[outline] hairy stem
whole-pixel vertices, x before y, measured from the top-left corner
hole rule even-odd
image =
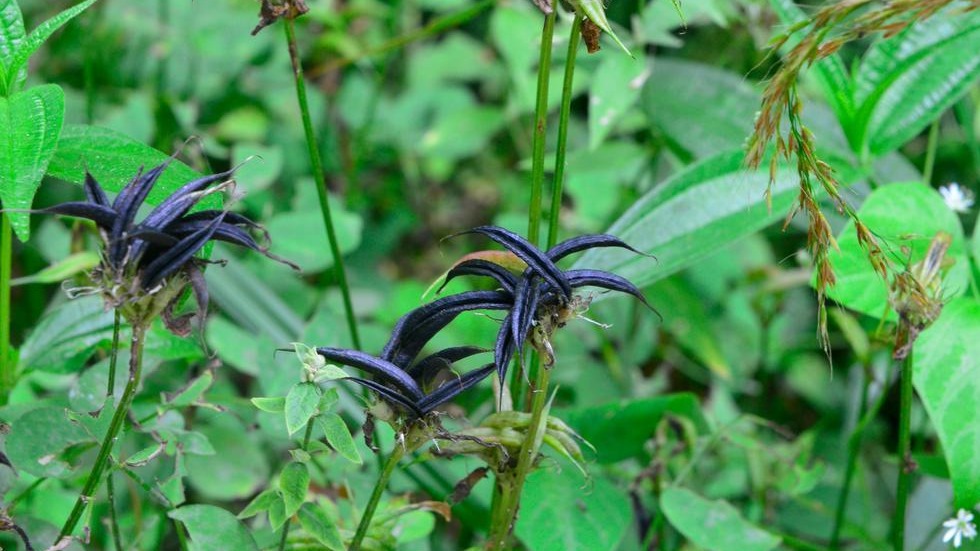
[[[334,263],[334,273],[342,294],[348,328],[354,348],[360,349],[361,345],[352,303],[350,291],[330,207],[322,162],[309,109],[302,64],[298,52],[293,19],[284,18],[284,26],[295,82],[295,87],[307,144],[313,175],[316,185],[323,222]]]
[[[109,461],[112,449],[124,423],[133,400],[141,377],[143,347],[147,326],[143,323],[135,323],[132,328],[132,337],[130,353],[129,378],[122,397],[111,419],[109,428],[102,442],[94,465],[90,472],[83,489],[61,531],[60,539],[70,536],[74,531],[88,503],[94,495],[98,488]]]
[[[910,420],[914,390],[913,385],[913,355],[911,349],[901,364],[900,383],[900,413],[897,455],[898,461],[898,471],[896,505],[893,521],[893,542],[895,551],[904,551],[905,545],[905,522],[909,492],[911,487],[911,472],[913,468],[910,447],[911,438],[910,427]]]
[[[5,405],[8,401],[10,393],[14,385],[16,377],[16,366],[11,357],[10,351],[11,293],[12,237],[12,230],[8,216],[0,211],[0,405]]]
[[[543,429],[542,419],[548,402],[548,391],[551,369],[539,364],[535,381],[530,424],[521,448],[517,466],[511,479],[497,479],[500,486],[500,495],[495,504],[500,510],[491,512],[492,523],[487,548],[491,550],[502,550],[509,549],[508,542],[518,512],[523,486],[537,456],[540,445],[539,431]]]
[[[359,551],[363,541],[371,524],[372,519],[385,489],[394,470],[400,460],[406,452],[405,445],[399,445],[397,442],[383,469],[375,485],[369,500],[361,517],[358,527],[349,547],[349,551]]]

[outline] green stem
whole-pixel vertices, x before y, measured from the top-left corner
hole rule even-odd
[[[12,231],[9,219],[6,214],[0,212],[0,405],[4,405],[8,402],[10,393],[15,383],[16,377],[16,366],[11,357],[10,350],[11,304],[11,277],[12,255]]]
[[[334,263],[334,273],[342,293],[348,328],[354,348],[359,350],[361,346],[343,259],[339,245],[329,203],[322,162],[309,109],[302,64],[298,51],[293,20],[285,17],[284,24],[286,38],[294,76],[296,92],[306,139],[313,175],[316,185],[322,217]]]
[[[61,531],[59,541],[73,533],[88,503],[92,498],[97,490],[105,470],[108,465],[111,451],[126,418],[140,381],[142,368],[142,357],[146,326],[141,323],[135,323],[132,328],[132,338],[130,352],[129,378],[122,397],[116,409],[110,422],[109,428],[102,442],[94,465],[90,472],[83,489]]]
[[[936,155],[938,144],[938,139],[940,120],[938,117],[931,125],[929,131],[927,144],[926,157],[923,170],[923,182],[927,185],[931,185],[934,170]]]
[[[571,28],[565,66],[559,117],[555,165],[549,219],[549,229],[546,247],[551,248],[557,242],[560,210],[563,191],[563,183],[567,143],[567,138],[570,115],[570,108],[577,52],[580,40],[582,19],[576,15]]]
[[[529,214],[528,239],[533,245],[538,245],[540,232],[540,221],[542,206],[542,195],[544,180],[544,171],[546,130],[548,111],[548,94],[552,44],[556,14],[555,9],[545,17],[541,40],[537,78],[537,90],[535,114],[535,122],[532,145],[532,158],[531,191]]]
[[[107,388],[106,394],[107,398],[114,396],[116,368],[118,353],[118,346],[120,330],[120,314],[117,308],[114,312],[114,320],[112,342],[111,346]]]
[[[905,545],[905,520],[908,500],[911,484],[911,471],[912,465],[910,447],[911,438],[910,423],[912,404],[914,391],[913,384],[913,358],[912,350],[908,350],[908,354],[904,359],[901,367],[900,380],[900,411],[898,445],[897,453],[898,461],[898,473],[896,503],[893,529],[894,547],[895,551],[904,551]]]
[[[348,549],[351,551],[359,551],[362,543],[367,533],[381,497],[396,466],[407,450],[404,445],[399,445],[397,442],[383,469],[375,485],[369,500],[363,513],[355,534]]]
[[[117,551],[122,551],[124,548],[122,544],[115,503],[114,494],[114,485],[112,473],[111,471],[106,478],[107,492],[107,498],[109,503],[110,523],[110,531]]]
[[[535,121],[532,142],[532,163],[530,205],[528,215],[528,240],[537,247],[540,239],[540,225],[544,179],[544,171],[549,80],[551,65],[551,56],[556,14],[553,12],[545,17],[542,31],[537,78]],[[523,367],[518,361],[513,374],[510,387],[513,404],[517,407],[523,402],[524,392],[523,381],[525,377]],[[532,366],[538,364],[532,359]]]
[[[530,424],[521,448],[516,469],[511,480],[498,480],[501,493],[496,503],[500,511],[491,513],[492,523],[487,548],[491,550],[501,550],[508,549],[508,540],[513,528],[520,502],[523,486],[532,467],[540,445],[539,432],[544,424],[542,420],[548,401],[548,391],[551,369],[539,364],[535,383]]]

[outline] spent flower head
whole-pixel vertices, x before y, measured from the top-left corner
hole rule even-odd
[[[118,308],[131,323],[144,322],[162,312],[169,328],[181,334],[189,330],[189,317],[174,318],[171,313],[184,289],[190,285],[194,292],[200,313],[204,313],[208,299],[207,288],[200,268],[204,262],[195,256],[210,241],[219,240],[254,250],[297,269],[295,265],[270,253],[251,236],[250,230],[264,231],[260,226],[243,215],[223,210],[190,211],[204,198],[232,187],[232,170],[199,178],[184,184],[137,222],[136,215],[155,184],[172,161],[173,157],[145,173],[141,169],[111,202],[102,188],[90,173],[86,173],[84,184],[86,201],[65,202],[42,210],[43,212],[89,219],[96,224],[104,243],[101,262],[90,275],[110,308]]]
[[[962,545],[963,539],[973,540],[977,535],[976,525],[972,522],[975,515],[962,508],[957,511],[956,516],[943,522],[943,526],[946,530],[942,540],[944,544],[951,542],[956,549]]]
[[[956,182],[940,187],[939,191],[948,207],[955,212],[960,213],[968,213],[975,203],[975,197],[973,191],[966,187]]]

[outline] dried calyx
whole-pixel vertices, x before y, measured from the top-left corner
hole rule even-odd
[[[474,233],[486,236],[503,246],[521,262],[515,263],[524,267],[520,274],[499,263],[486,259],[493,257],[469,258],[459,263],[446,274],[446,282],[463,275],[478,275],[493,278],[501,289],[493,291],[470,291],[443,297],[409,312],[398,321],[379,357],[353,350],[325,347],[316,350],[329,361],[356,368],[372,375],[373,379],[349,378],[372,390],[385,401],[413,418],[423,417],[496,371],[500,380],[504,379],[509,361],[528,343],[540,351],[547,365],[554,364],[554,353],[550,342],[554,331],[586,310],[591,299],[574,294],[574,289],[590,286],[627,293],[649,306],[637,287],[624,278],[602,270],[561,270],[555,263],[569,255],[597,247],[620,247],[642,254],[612,235],[586,235],[567,240],[543,252],[516,233],[494,226],[481,226],[456,235]],[[475,346],[460,346],[446,349],[416,361],[426,344],[461,313],[476,310],[507,311],[496,339],[493,362],[459,376],[451,369],[456,362],[488,350]],[[447,376],[438,385],[438,374],[449,372]]]
[[[88,219],[95,223],[104,241],[101,264],[91,272],[91,278],[102,294],[108,308],[117,308],[130,323],[143,323],[162,313],[170,328],[179,334],[189,331],[188,316],[176,317],[171,312],[189,284],[196,297],[199,313],[203,316],[209,298],[201,267],[206,262],[195,256],[208,242],[218,240],[251,249],[298,270],[298,266],[272,254],[250,234],[251,229],[260,231],[267,242],[268,237],[260,226],[243,215],[223,210],[203,210],[190,212],[204,198],[233,186],[232,170],[195,179],[180,187],[151,211],[140,223],[134,219],[155,184],[172,161],[172,157],[160,165],[144,173],[142,168],[111,202],[102,188],[90,173],[86,173],[84,184],[86,201],[62,203],[39,211]]]

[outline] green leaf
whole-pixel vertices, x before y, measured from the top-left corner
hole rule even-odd
[[[863,130],[864,142],[872,154],[880,155],[894,150],[914,137],[954,103],[974,84],[980,72],[980,14],[937,15],[934,19],[910,27],[898,35],[876,45],[868,54],[856,78],[857,98],[863,98],[858,117]]]
[[[303,529],[320,543],[332,551],[344,551],[345,547],[339,531],[334,523],[321,508],[312,503],[304,503],[299,511],[298,516]]]
[[[31,208],[34,196],[47,169],[61,132],[64,115],[64,93],[58,85],[44,85],[0,99],[0,170],[0,200],[20,241],[26,241],[30,236],[29,213],[24,211]]]
[[[331,255],[323,225],[322,215],[317,204],[301,205],[302,210],[275,215],[267,221],[266,227],[269,233],[275,237],[271,249],[274,253],[289,259],[301,266],[304,272],[320,272],[332,266],[334,261]],[[341,203],[331,198],[331,209],[341,254],[349,253],[360,245],[363,221],[360,216],[345,209]]]
[[[268,510],[274,502],[281,499],[278,492],[273,489],[266,489],[251,500],[241,512],[236,517],[242,519],[250,518],[261,512]]]
[[[568,551],[591,551],[603,549],[617,549],[631,523],[632,516],[627,495],[603,477],[595,477],[585,490],[582,481],[566,472],[559,473],[552,469],[541,469],[530,474],[527,478],[521,502],[521,511],[514,531],[531,551],[563,550]]]
[[[285,409],[285,397],[255,397],[250,399],[255,407],[262,411],[275,414],[283,413]]]
[[[657,186],[642,197],[607,230],[639,250],[656,256],[656,260],[618,249],[593,249],[582,256],[573,267],[608,270],[629,279],[639,287],[643,287],[693,264],[700,259],[726,245],[782,219],[797,195],[797,178],[794,171],[778,169],[772,191],[772,209],[768,211],[764,194],[768,180],[768,172],[748,172],[742,166],[742,152],[732,152],[716,156],[694,165]]]
[[[759,109],[760,94],[739,75],[713,66],[693,62],[658,58],[654,66],[652,76],[643,88],[641,104],[649,120],[666,135],[671,145],[682,148],[687,155],[702,158],[740,148],[752,130],[755,113]]]
[[[283,470],[280,474],[279,481],[279,486],[284,504],[284,510],[287,517],[290,517],[298,511],[306,499],[306,495],[310,480],[309,472],[306,464],[298,462],[290,462]]]
[[[166,404],[170,406],[180,408],[192,405],[198,401],[206,390],[210,388],[214,380],[214,376],[213,372],[209,370],[194,379],[183,388],[179,390],[172,396],[166,396]]]
[[[270,351],[276,348],[276,343],[263,334],[254,334],[229,321],[224,316],[216,316],[208,320],[206,331],[206,337],[209,344],[221,358],[223,362],[248,375],[258,376],[262,365],[266,363],[271,355]]]
[[[57,148],[48,168],[49,175],[77,184],[82,184],[87,169],[107,192],[117,192],[131,180],[141,166],[148,167],[155,166],[169,159],[168,155],[116,131],[100,127],[84,125],[66,125],[57,144]],[[201,174],[175,159],[161,176],[148,195],[147,204],[157,205],[188,181],[201,177]],[[221,208],[220,194],[213,194],[200,201],[199,209]]]
[[[668,488],[661,496],[660,502],[663,512],[672,525],[694,544],[708,551],[729,551],[736,548],[742,551],[768,551],[777,547],[781,542],[780,538],[746,521],[732,505],[722,500],[710,501],[684,488]]]
[[[83,443],[95,443],[95,439],[80,425],[70,421],[65,408],[43,407],[26,413],[13,422],[10,434],[6,438],[6,454],[17,469],[39,477],[60,477],[70,474],[70,464],[59,456],[68,448]]]
[[[0,83],[5,83],[9,72],[7,68],[7,61],[12,59],[14,53],[26,36],[26,32],[21,11],[16,0],[0,0]]]
[[[62,26],[93,4],[97,0],[87,0],[63,11],[44,22],[36,28],[23,40],[18,43],[9,64],[6,68],[7,78],[5,86],[8,93],[23,83],[27,75],[20,70],[26,66],[29,59],[50,36]]]
[[[268,510],[268,516],[270,525],[273,530],[278,530],[289,518],[285,513],[285,508],[284,501],[280,493],[276,493],[280,499],[273,501]]]
[[[334,413],[326,413],[318,416],[317,421],[327,440],[334,449],[338,451],[341,455],[350,461],[358,464],[363,463],[352,436],[346,424],[340,416]]]
[[[20,370],[25,372],[35,370],[57,373],[68,373],[80,368],[98,343],[112,339],[113,313],[105,311],[100,297],[90,296],[62,302],[47,311],[26,339],[20,351]]]
[[[100,258],[98,254],[88,251],[74,253],[32,275],[16,278],[11,281],[12,286],[36,283],[54,283],[63,281],[79,273],[88,271],[100,263]]]
[[[245,551],[258,551],[259,547],[245,526],[231,513],[218,507],[209,505],[186,505],[168,513],[169,517],[183,523],[191,539],[189,550],[194,551],[216,551],[230,549]]]
[[[664,396],[611,403],[600,406],[565,411],[558,415],[580,434],[583,439],[593,445],[597,451],[597,458],[600,463],[612,463],[641,455],[644,445],[653,435],[657,425],[665,415],[671,415],[685,417],[693,421],[700,432],[705,433],[709,430],[701,411],[701,406],[695,395],[688,393],[679,393]]]
[[[650,75],[651,70],[642,54],[635,59],[627,56],[613,55],[604,57],[591,82],[589,93],[589,145],[592,150],[598,147],[607,137],[620,117],[635,104],[645,83]]]
[[[575,8],[577,13],[585,16],[603,31],[609,35],[623,50],[629,56],[633,55],[612,29],[607,19],[605,12],[606,8],[602,0],[572,0],[572,3]]]
[[[311,417],[317,412],[320,396],[318,388],[314,383],[305,382],[295,384],[291,389],[286,397],[284,410],[287,429],[289,434],[292,435],[304,427]]]
[[[948,303],[936,322],[922,333],[914,347],[914,383],[919,396],[942,444],[954,492],[956,506],[970,509],[980,501],[980,435],[980,364],[976,361],[980,356],[980,302],[971,298],[961,298]]]
[[[229,415],[211,417],[206,424],[200,424],[196,427],[210,443],[215,453],[211,455],[186,455],[186,464],[188,471],[188,481],[204,498],[222,501],[244,499],[252,495],[267,482],[269,471],[268,461],[254,434],[247,431],[240,421]]]
[[[154,444],[138,451],[126,458],[125,463],[127,466],[134,467],[140,467],[146,465],[160,454],[163,450],[163,444]]]
[[[914,182],[888,185],[875,190],[866,200],[858,212],[859,217],[875,234],[889,258],[910,264],[920,261],[924,256],[933,237],[941,230],[954,237],[946,257],[956,260],[943,279],[944,296],[950,298],[962,294],[968,288],[969,264],[966,255],[962,228],[956,214],[949,209],[937,191],[921,183]],[[851,309],[878,318],[885,314],[888,297],[886,284],[873,269],[860,245],[852,222],[848,222],[837,239],[840,251],[831,251],[830,260],[837,277],[837,284],[830,289],[828,294],[834,300]],[[903,247],[912,253],[910,257]]]

